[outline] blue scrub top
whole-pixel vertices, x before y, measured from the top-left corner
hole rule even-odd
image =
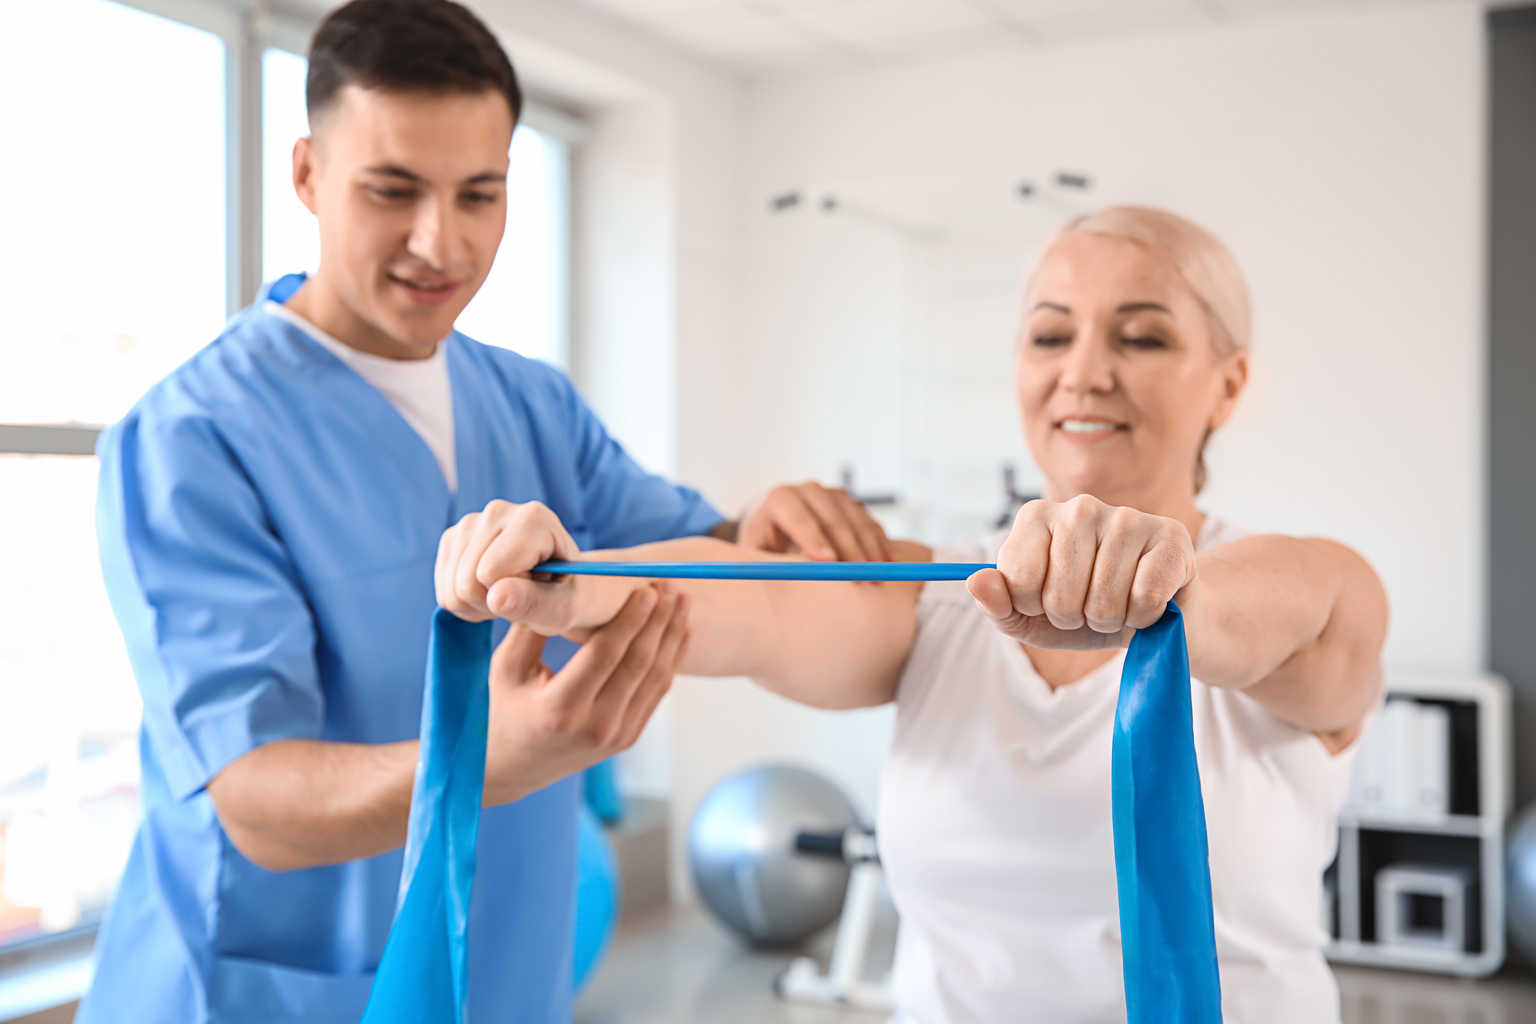
[[[262,310],[264,295],[215,341],[155,387],[99,441],[98,533],[106,582],[143,698],[142,787],[145,816],[123,880],[100,930],[96,979],[77,1019],[82,1024],[170,1022],[357,1022],[396,909],[402,852],[334,866],[272,874],[245,859],[224,835],[204,786],[224,766],[262,743],[290,737],[379,744],[418,736],[438,539],[446,527],[493,499],[543,502],[555,511],[582,548],[611,547],[704,533],[721,518],[697,493],[645,473],[608,434],[562,373],[455,333],[445,341],[451,381],[459,488],[451,494],[430,449],[382,395],[302,331]],[[482,815],[470,926],[470,1021],[555,1024],[569,1020],[579,782],[574,778]],[[304,280],[292,275],[271,286],[270,298],[284,302]],[[562,662],[574,648],[555,639],[548,657]]]

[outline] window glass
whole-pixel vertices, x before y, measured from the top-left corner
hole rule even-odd
[[[462,332],[482,342],[512,349],[564,368],[568,363],[569,257],[569,155],[567,146],[558,139],[523,125],[516,130],[510,153],[507,224],[489,277],[456,324]]]
[[[14,284],[0,341],[0,423],[107,423],[119,418],[146,389],[219,333],[226,314],[225,48],[214,34],[104,0],[53,0],[7,9],[7,31],[0,40],[0,93],[17,100],[0,105],[0,133],[22,146],[0,165],[0,187],[9,197],[0,275]],[[91,457],[0,455],[0,778],[0,948],[95,921],[122,870],[139,818],[136,734],[141,708],[121,638],[108,605],[97,560],[93,518],[97,465]],[[67,68],[61,61],[57,40],[68,40]]]
[[[459,329],[479,341],[511,349],[562,367],[567,366],[569,321],[569,155],[566,143],[524,125],[516,129],[510,153],[507,224],[498,254],[486,282],[458,320]],[[307,60],[285,51],[270,48],[264,55],[263,118],[263,267],[266,281],[300,270],[313,272],[319,260],[318,232],[313,218],[296,197],[292,186],[291,157],[294,141],[308,131],[304,94]]]
[[[139,817],[136,735],[141,707],[120,634],[109,607],[96,554],[94,519],[97,461],[88,457],[0,455],[0,494],[28,499],[0,501],[0,700],[0,947],[97,919],[126,860]]]
[[[289,273],[315,271],[319,258],[319,243],[315,220],[296,195],[292,182],[292,154],[295,141],[308,134],[305,94],[307,59],[276,48],[264,51],[262,67],[263,162],[263,279],[268,282]]]
[[[104,0],[51,0],[8,6],[0,50],[0,137],[12,140],[0,168],[0,190],[8,199],[0,258],[0,280],[8,281],[5,330],[0,333],[0,423],[78,422],[105,423],[117,419],[151,384],[217,335],[225,318],[225,58],[223,41],[212,34]]]

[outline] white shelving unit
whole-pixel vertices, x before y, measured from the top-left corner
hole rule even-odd
[[[1334,939],[1325,951],[1336,962],[1476,976],[1492,974],[1504,961],[1504,825],[1512,809],[1512,750],[1509,684],[1496,676],[1442,677],[1387,674],[1388,697],[1445,706],[1452,716],[1450,765],[1450,813],[1425,815],[1363,811],[1348,804],[1340,817],[1339,849],[1333,870],[1332,932]],[[1374,917],[1376,872],[1400,860],[1471,870],[1473,879],[1464,948],[1458,951],[1406,945],[1385,945],[1377,941]]]

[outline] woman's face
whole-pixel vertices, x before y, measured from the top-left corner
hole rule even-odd
[[[1192,501],[1196,458],[1206,431],[1225,423],[1247,378],[1247,354],[1219,355],[1213,346],[1206,313],[1170,261],[1135,243],[1110,236],[1074,232],[1048,250],[1035,277],[1021,331],[1015,378],[1026,439],[1045,479],[1047,499],[1061,501],[1085,492],[1109,503],[1151,510]]]

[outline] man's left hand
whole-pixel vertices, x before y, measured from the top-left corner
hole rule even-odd
[[[800,551],[813,560],[828,561],[890,561],[895,559],[895,551],[883,528],[860,503],[840,488],[828,488],[812,481],[796,485],[779,485],[751,504],[738,524],[721,524],[736,527],[734,540],[744,546],[771,552]]]

